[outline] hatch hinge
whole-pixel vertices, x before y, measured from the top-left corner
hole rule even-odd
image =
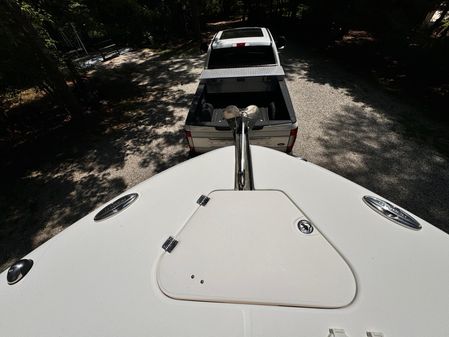
[[[162,246],[162,249],[169,253],[175,248],[178,243],[178,241],[172,237],[170,236],[164,243]]]
[[[344,329],[338,329],[332,328],[330,329],[329,330],[329,337],[349,337],[346,334]]]
[[[209,202],[210,198],[204,195],[201,195],[197,201],[197,203],[201,206],[207,206],[205,205]]]

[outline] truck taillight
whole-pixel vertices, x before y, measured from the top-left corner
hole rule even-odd
[[[190,150],[190,152],[194,153],[194,146],[191,132],[186,130],[185,129],[185,134]]]
[[[287,151],[285,152],[290,153],[292,151],[295,141],[297,137],[298,129],[298,127],[295,127],[297,128],[291,129],[290,134],[289,140],[287,146]]]

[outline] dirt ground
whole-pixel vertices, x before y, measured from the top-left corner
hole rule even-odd
[[[189,105],[196,89],[204,58],[197,50],[180,47],[162,52],[146,49],[131,51],[98,65],[88,73],[96,93],[101,99],[97,108],[101,113],[88,115],[76,132],[63,128],[34,146],[40,150],[18,152],[14,171],[2,175],[2,192],[0,198],[0,270],[4,269],[13,261],[21,257],[116,195],[167,168],[188,159],[188,150],[182,129]],[[395,97],[362,78],[348,72],[315,51],[297,46],[289,46],[282,56],[291,96],[299,121],[299,134],[293,153],[350,179],[380,194],[448,232],[449,204],[449,137],[442,126],[428,120],[425,112],[411,103]]]

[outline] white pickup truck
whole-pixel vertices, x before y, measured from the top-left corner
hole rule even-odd
[[[229,105],[234,105],[242,109],[249,105],[255,105],[259,107],[260,115],[250,136],[251,144],[264,146],[289,153],[292,149],[297,135],[298,126],[295,114],[284,78],[285,74],[279,60],[278,51],[274,40],[269,30],[265,28],[248,27],[225,30],[218,32],[212,40],[208,48],[205,68],[201,75],[199,85],[193,99],[184,127],[187,140],[192,154],[206,152],[221,147],[233,144],[233,135],[223,115],[224,108]]]

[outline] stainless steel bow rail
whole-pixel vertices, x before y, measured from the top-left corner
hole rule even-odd
[[[234,190],[254,190],[253,168],[252,167],[251,152],[249,138],[249,133],[252,129],[259,113],[258,107],[254,105],[249,106],[243,110],[239,110],[236,106],[230,105],[224,109],[224,116],[231,128],[233,132],[235,147],[235,181]]]

